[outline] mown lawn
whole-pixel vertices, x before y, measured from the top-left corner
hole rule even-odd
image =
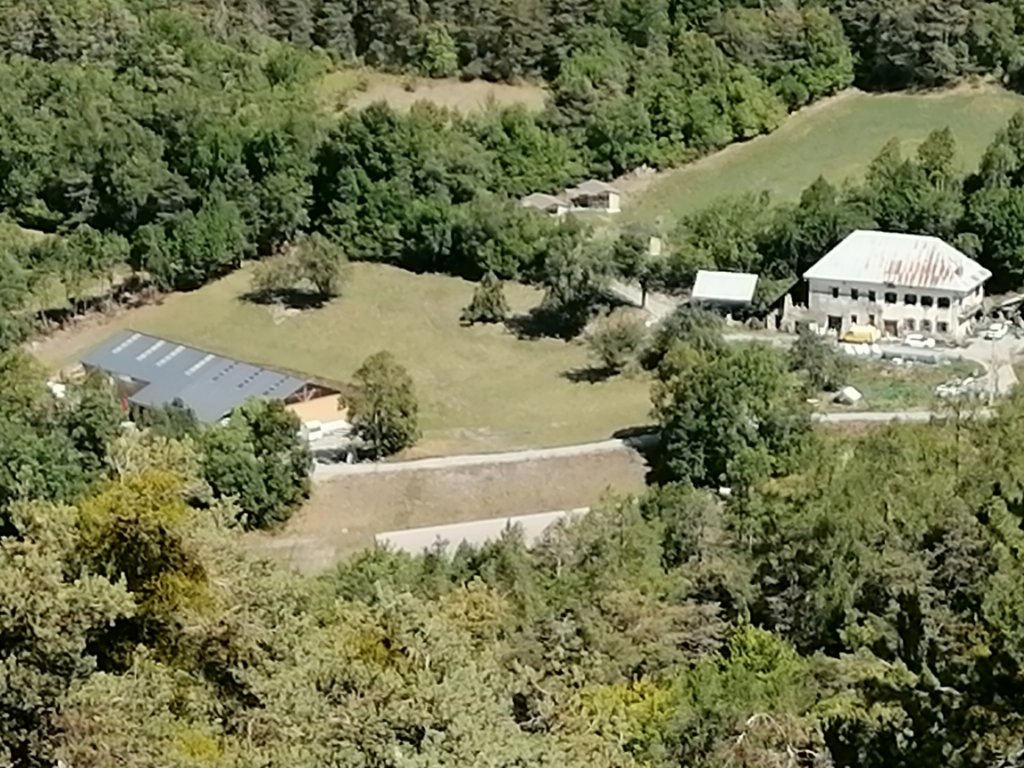
[[[904,153],[911,153],[933,128],[950,127],[959,143],[961,167],[972,170],[997,130],[1005,125],[1015,111],[1024,107],[1024,97],[989,85],[925,94],[868,94],[853,90],[793,115],[776,132],[726,149],[690,165],[658,175],[650,179],[627,183],[622,221],[639,221],[671,228],[679,218],[707,206],[718,197],[752,191],[769,190],[775,199],[794,199],[820,175],[837,184],[850,177],[861,177],[870,161],[890,138],[899,137]]]
[[[240,300],[250,285],[246,269],[193,293],[170,295],[162,304],[131,311],[36,343],[35,354],[53,368],[75,362],[81,353],[121,328],[130,327],[255,362],[347,381],[366,356],[387,348],[409,369],[420,395],[424,437],[414,454],[434,455],[556,445],[604,439],[619,429],[646,423],[649,406],[647,380],[618,378],[597,384],[571,382],[565,374],[588,366],[588,355],[582,345],[547,339],[521,340],[501,327],[461,327],[458,315],[473,293],[472,283],[439,275],[418,275],[382,265],[354,264],[344,295],[323,308],[291,314]],[[539,301],[539,293],[522,285],[509,285],[506,292],[514,311],[523,312]]]

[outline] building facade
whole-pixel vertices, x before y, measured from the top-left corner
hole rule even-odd
[[[566,194],[570,201],[574,210],[587,210],[600,211],[606,213],[618,213],[621,209],[621,194],[618,189],[604,182],[597,180],[588,180],[573,188],[566,190]]]
[[[914,332],[955,341],[972,332],[975,318],[982,310],[985,281],[992,275],[989,271],[952,246],[935,237],[870,231],[855,231],[804,274],[808,289],[807,318],[841,335],[854,325],[871,325],[890,338]]]

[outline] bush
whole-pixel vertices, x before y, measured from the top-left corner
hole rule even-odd
[[[850,361],[845,357],[830,343],[814,333],[802,328],[797,340],[788,352],[788,363],[790,371],[797,372],[803,376],[807,389],[811,393],[826,391],[835,391],[842,387],[849,371]]]
[[[488,271],[476,287],[470,304],[463,309],[460,319],[463,324],[470,325],[477,323],[496,323],[504,321],[509,316],[509,309],[502,285],[493,272]]]
[[[586,337],[586,343],[591,353],[609,373],[617,373],[637,365],[648,335],[647,327],[644,319],[635,313],[629,312],[614,312],[596,320]]]

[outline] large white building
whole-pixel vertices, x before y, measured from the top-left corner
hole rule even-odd
[[[808,318],[841,334],[852,325],[869,325],[877,327],[888,337],[914,333],[957,339],[970,333],[974,317],[982,309],[983,285],[992,273],[967,256],[937,237],[872,231],[854,231],[804,274],[808,288]]]

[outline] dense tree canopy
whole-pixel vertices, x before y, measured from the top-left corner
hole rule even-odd
[[[861,182],[838,187],[819,179],[794,204],[776,205],[753,189],[687,219],[672,238],[668,272],[653,273],[640,230],[603,242],[584,227],[524,212],[509,199],[595,175],[673,164],[773,128],[789,110],[855,83],[873,88],[938,85],[981,72],[1021,85],[1020,2],[845,0],[800,3],[697,0],[560,1],[197,0],[183,6],[139,0],[0,1],[0,391],[0,764],[24,768],[135,766],[451,766],[920,768],[1013,765],[1024,747],[1024,467],[1017,448],[1024,421],[1022,395],[1001,404],[985,419],[972,415],[839,437],[812,431],[798,373],[814,388],[830,384],[832,362],[806,341],[788,359],[767,349],[725,346],[713,316],[684,309],[657,331],[645,362],[658,370],[653,399],[662,434],[654,465],[664,484],[560,524],[529,549],[515,530],[487,546],[413,556],[366,551],[319,578],[300,577],[244,554],[238,529],[282,523],[309,493],[310,454],[281,404],[247,403],[222,426],[201,427],[180,403],[138,416],[133,429],[102,382],[86,381],[58,400],[43,386],[43,374],[17,349],[53,283],[63,286],[75,312],[135,270],[165,289],[190,290],[252,258],[295,253],[302,283],[329,299],[344,255],[426,270],[538,282],[560,330],[582,328],[611,277],[684,283],[696,268],[718,266],[792,278],[856,226],[936,233],[979,257],[1007,287],[1024,281],[1024,115],[1015,117],[987,150],[976,174],[960,176],[949,132],[937,131],[910,157],[887,145]],[[552,95],[543,114],[493,108],[473,118],[424,106],[403,114],[380,104],[322,125],[310,88],[330,57],[434,76],[543,77]],[[352,413],[358,430],[380,454],[405,448],[419,431],[410,377],[385,354],[362,367]],[[603,345],[617,364],[635,328]]]
[[[56,494],[46,485],[22,486],[18,498],[4,497],[0,552],[0,615],[5,651],[0,706],[0,758],[16,767],[107,766],[112,756],[137,766],[448,765],[749,768],[795,765],[860,768],[938,764],[970,768],[1010,763],[1024,743],[1024,606],[1020,499],[1024,468],[1015,446],[1024,415],[1019,395],[999,405],[993,416],[884,427],[851,436],[809,435],[790,411],[785,441],[777,428],[790,391],[781,355],[768,349],[683,346],[680,341],[663,364],[665,414],[684,408],[691,390],[705,407],[673,422],[662,454],[666,467],[685,480],[607,503],[552,530],[528,549],[515,529],[482,548],[408,556],[381,550],[363,552],[318,578],[298,576],[243,554],[235,521],[240,509],[203,480],[205,440],[135,429],[102,436],[104,463],[70,493]],[[43,389],[30,365],[7,358],[0,413],[26,433],[62,407]],[[267,460],[292,431],[273,411],[249,405],[228,428]],[[49,456],[49,471],[64,475],[80,462],[69,442],[66,456]],[[727,500],[693,486],[724,479],[735,484]],[[714,420],[730,409],[745,414],[739,432]],[[715,390],[704,373],[713,368],[729,379]],[[720,465],[728,452],[749,460]]]
[[[651,0],[586,3],[429,0],[412,6],[345,0],[198,0],[180,9],[134,0],[52,2],[30,7],[8,0],[0,4],[0,82],[7,85],[0,113],[0,210],[15,224],[58,236],[28,241],[7,225],[0,290],[0,347],[22,340],[57,283],[76,312],[121,284],[130,269],[165,290],[191,290],[236,268],[247,258],[275,255],[314,232],[321,234],[294,283],[313,284],[321,301],[336,294],[332,252],[424,270],[538,282],[588,235],[585,230],[559,231],[555,224],[509,202],[531,191],[555,191],[587,176],[611,177],[638,167],[675,165],[778,126],[786,112],[856,83],[869,88],[941,84],[975,72],[995,74],[1014,86],[1020,78],[1019,3],[849,0],[797,4]],[[893,149],[879,157],[859,193],[832,190],[822,181],[797,205],[775,209],[754,190],[689,218],[675,235],[676,284],[704,265],[760,270],[778,278],[799,272],[822,249],[855,225],[927,230],[980,250],[1000,281],[1020,281],[1014,225],[1018,130],[1011,126],[985,158],[976,185],[963,184],[951,164],[949,136],[937,136],[916,158],[902,159]],[[380,104],[330,117],[317,107],[316,82],[334,62],[357,60],[381,68],[446,75],[544,79],[550,95],[542,113],[494,106],[470,116],[423,105],[403,114]],[[632,278],[653,278],[630,254],[634,241],[613,255]],[[289,283],[278,261],[262,274],[276,284]]]

